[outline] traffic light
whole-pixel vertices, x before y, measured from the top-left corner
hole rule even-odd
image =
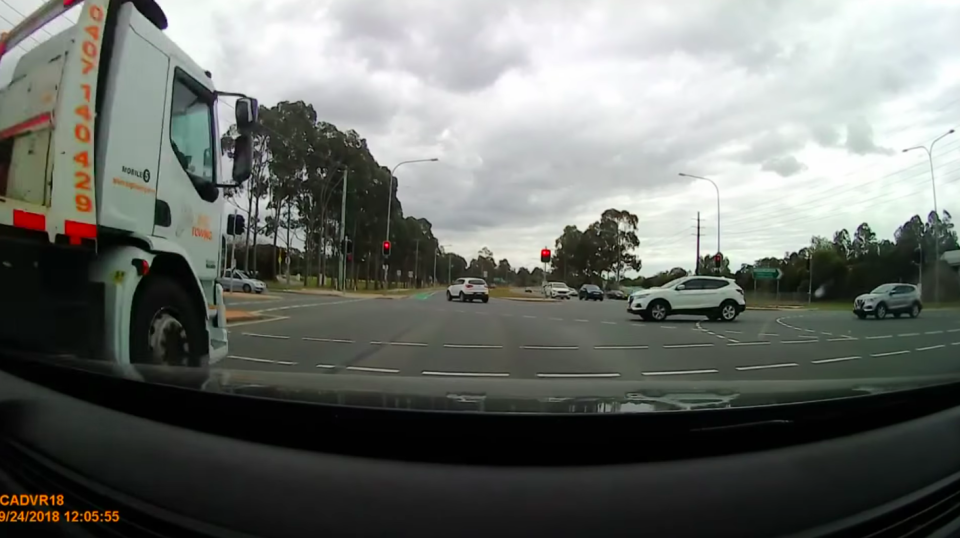
[[[344,238],[341,245],[341,252],[349,256],[349,255],[353,253],[353,245],[352,241],[348,238]]]
[[[384,241],[382,247],[382,254],[385,259],[390,257],[391,245],[390,241]]]
[[[717,253],[714,257],[714,261],[716,269],[720,269],[722,264],[723,258],[723,257],[721,253]]]
[[[227,221],[226,234],[234,236],[245,233],[245,220],[242,215],[234,214],[230,214]]]
[[[551,251],[548,249],[542,249],[541,252],[540,258],[542,263],[547,263],[550,261],[551,257]]]
[[[918,265],[922,265],[923,259],[923,253],[922,249],[918,248],[913,253],[913,262]]]

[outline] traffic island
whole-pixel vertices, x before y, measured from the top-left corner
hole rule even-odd
[[[267,317],[260,314],[253,312],[241,310],[236,310],[226,309],[226,320],[228,324],[237,322],[258,320]]]

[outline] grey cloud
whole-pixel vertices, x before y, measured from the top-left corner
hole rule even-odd
[[[799,161],[793,156],[785,156],[787,157],[772,158],[767,160],[762,163],[761,169],[765,171],[772,171],[783,177],[789,177],[806,170],[807,166]]]
[[[785,153],[802,149],[806,143],[806,133],[799,131],[791,131],[775,130],[763,134],[752,142],[749,148],[741,154],[742,161],[746,163],[755,163],[766,162],[771,158]]]
[[[877,146],[873,140],[873,132],[872,128],[866,120],[862,118],[857,118],[847,124],[847,137],[844,145],[848,151],[854,154],[861,155],[872,154],[874,153],[888,155],[895,153],[891,148]]]

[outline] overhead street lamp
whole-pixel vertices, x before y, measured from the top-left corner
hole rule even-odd
[[[935,278],[934,287],[935,293],[934,300],[935,304],[939,302],[939,285],[940,281],[939,276],[940,261],[939,242],[939,231],[937,227],[937,223],[939,216],[937,202],[935,176],[932,153],[933,147],[938,141],[955,132],[954,128],[950,130],[932,141],[928,147],[924,146],[917,146],[904,149],[903,153],[918,149],[923,149],[927,153],[929,162],[933,197],[934,210],[936,217],[934,224],[934,230]]]
[[[720,193],[718,185],[712,180],[708,178],[684,173],[679,173],[679,176],[703,180],[712,184],[716,190],[717,204],[717,253],[721,253],[720,246]]]
[[[406,164],[426,162],[436,162],[440,160],[437,158],[432,158],[428,159],[419,159],[403,161],[395,165],[391,171],[390,177],[388,181],[388,203],[386,219],[386,232],[385,241],[390,241],[390,231],[392,202],[392,195],[393,179],[395,176],[396,170],[401,166]],[[388,281],[387,269],[384,269],[384,282]],[[386,263],[383,265],[386,267]]]

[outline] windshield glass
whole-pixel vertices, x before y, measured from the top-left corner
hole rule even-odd
[[[873,289],[870,293],[875,294],[881,294],[888,293],[893,290],[897,286],[894,284],[884,284]]]
[[[465,2],[415,1],[284,3],[264,16],[257,3],[210,0],[210,10],[189,2],[161,2],[170,28],[104,42],[111,54],[87,47],[90,27],[77,7],[0,54],[0,185],[0,274],[5,276],[0,321],[0,355],[21,349],[163,381],[182,371],[203,378],[202,390],[264,392],[278,398],[319,398],[337,405],[410,406],[423,398],[433,410],[581,413],[769,405],[832,394],[861,395],[940,377],[960,380],[960,243],[952,215],[960,211],[960,102],[958,2],[887,1],[755,2]],[[80,143],[97,147],[67,156],[69,167],[46,166],[47,140]],[[0,18],[2,34],[39,6],[62,9],[63,3],[22,0]],[[97,2],[112,22],[124,2]],[[176,51],[174,63],[149,61],[156,51]],[[92,65],[110,84],[88,85]],[[259,105],[255,124],[245,109]],[[888,294],[902,284],[912,292]]]

